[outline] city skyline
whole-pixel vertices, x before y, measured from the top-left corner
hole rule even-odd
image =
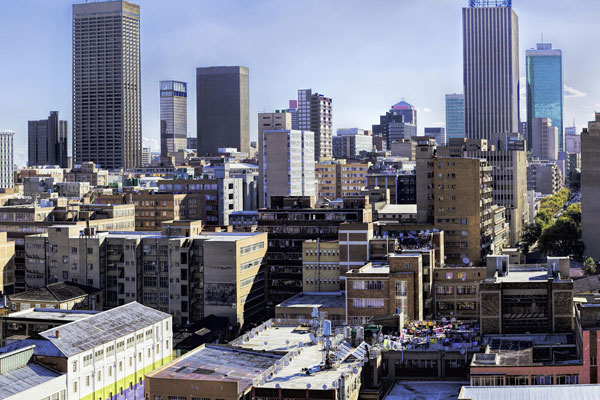
[[[447,1],[399,3],[381,2],[382,7],[376,8],[357,2],[311,2],[274,9],[269,2],[257,2],[231,7],[235,2],[216,4],[181,1],[175,6],[152,1],[141,2],[142,106],[143,145],[159,151],[159,102],[156,87],[159,80],[176,79],[195,84],[195,68],[216,65],[244,65],[250,69],[250,139],[255,141],[257,112],[284,108],[299,88],[310,88],[326,94],[335,102],[334,129],[352,127],[367,129],[377,122],[381,111],[404,99],[419,109],[419,134],[424,126],[444,126],[444,94],[462,91],[462,60],[461,13],[467,2]],[[15,160],[20,166],[26,163],[27,121],[56,109],[71,124],[71,8],[74,1],[27,1],[0,5],[0,21],[14,39],[1,41],[0,49],[7,58],[20,61],[0,67],[0,77],[11,77],[2,82],[6,95],[1,101],[0,128],[15,131]],[[564,51],[565,126],[570,126],[575,117],[579,132],[600,104],[600,85],[594,82],[592,64],[579,62],[587,52],[593,32],[577,32],[562,22],[575,14],[584,25],[600,6],[590,1],[576,9],[559,2],[524,1],[512,3],[519,17],[521,102],[521,120],[524,120],[524,74],[525,50],[536,46],[542,32],[545,39]],[[298,44],[282,51],[291,55],[273,60],[263,54],[275,44],[289,41],[290,35],[272,35],[315,11],[315,7],[323,7],[340,15],[341,19],[360,18],[363,23],[374,22],[367,32],[335,22],[324,40],[317,32],[295,37]],[[373,63],[378,53],[394,46],[397,35],[403,35],[417,44],[405,48],[402,55]],[[195,96],[191,96],[188,106],[188,136],[196,131]],[[325,66],[295,60],[292,56],[299,48],[305,49],[311,56],[302,59],[324,58]],[[421,31],[418,22],[424,18],[444,21],[443,28]],[[268,15],[269,24],[252,24],[252,15]],[[15,23],[24,12],[33,23],[21,26]],[[393,20],[408,14],[415,16],[398,27]],[[345,46],[331,46],[336,41],[352,45],[352,52]],[[46,60],[41,70],[33,58]],[[317,39],[325,42],[326,46],[311,46]],[[227,19],[221,18],[225,9],[229,10]],[[422,52],[423,44],[433,51]],[[375,92],[379,95],[355,96]],[[547,26],[553,26],[551,31],[542,31]],[[197,35],[204,38],[198,46]]]

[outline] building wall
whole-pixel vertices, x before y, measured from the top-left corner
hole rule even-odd
[[[340,290],[340,246],[338,241],[325,242],[317,239],[316,241],[312,240],[304,241],[302,247],[302,268],[303,292],[334,292]]]
[[[582,237],[585,247],[585,255],[596,259],[600,259],[600,246],[596,245],[597,239],[600,235],[600,204],[597,200],[600,196],[600,114],[596,112],[595,121],[589,122],[587,131],[582,132],[581,137],[581,145],[582,149],[581,158],[581,178],[582,222]]]

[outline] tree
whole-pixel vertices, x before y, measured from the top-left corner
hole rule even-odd
[[[588,257],[584,262],[584,271],[586,274],[591,275],[596,274],[596,263],[592,257]]]
[[[537,221],[533,223],[528,225],[527,225],[523,233],[521,247],[524,253],[529,253],[529,249],[536,243],[542,233],[543,225]]]
[[[579,225],[581,224],[581,203],[574,203],[569,206],[563,214],[565,216],[571,219],[576,223]]]
[[[544,229],[538,241],[539,248],[547,255],[554,256],[564,256],[573,255],[580,260],[583,253],[583,244],[581,240],[581,230],[579,225],[569,217],[561,216],[550,226]]]

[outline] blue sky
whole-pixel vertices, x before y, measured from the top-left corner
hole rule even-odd
[[[250,95],[251,139],[256,138],[256,113],[286,107],[288,99],[295,98],[298,88],[311,88],[333,98],[334,128],[353,127],[369,128],[390,105],[404,98],[418,108],[419,132],[426,126],[441,126],[444,121],[444,93],[462,92],[462,58],[461,9],[468,0],[236,0],[138,0],[141,7],[142,109],[144,144],[158,151],[159,113],[158,82],[166,78],[187,81],[191,90],[188,105],[188,135],[195,135],[195,67],[215,65],[242,65],[250,68]],[[50,110],[57,110],[71,123],[71,5],[75,2],[68,0],[1,0],[0,8],[0,128],[17,131],[15,154],[18,164],[26,162],[27,120],[45,118]],[[565,126],[571,125],[574,117],[579,129],[592,119],[594,110],[600,110],[600,83],[595,43],[600,34],[597,18],[600,12],[600,2],[593,0],[566,1],[550,0],[514,0],[513,5],[519,17],[521,77],[525,76],[524,51],[538,43],[541,34],[563,52],[564,83],[569,89],[565,91]]]

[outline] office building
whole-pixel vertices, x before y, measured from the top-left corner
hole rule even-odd
[[[9,295],[15,292],[15,241],[8,241],[8,236],[6,232],[0,232],[0,291],[1,295]]]
[[[138,5],[123,1],[105,1],[73,5],[73,155],[75,164],[92,161],[107,169],[136,167],[141,165],[142,134],[141,115],[141,95],[140,28],[140,9]]]
[[[437,146],[445,146],[446,144],[446,132],[445,128],[441,127],[425,127],[424,130],[424,136],[432,137],[436,140]]]
[[[549,118],[533,118],[531,121],[531,133],[532,141],[531,145],[532,157],[540,159],[553,161],[558,160],[559,146],[559,134],[558,129]]]
[[[581,136],[575,130],[571,131],[566,131],[570,128],[565,128],[565,151],[568,153],[581,153]]]
[[[417,134],[417,111],[415,107],[405,101],[401,101],[391,107],[390,111],[385,114],[380,116],[380,124],[372,126],[373,135],[382,137],[385,145],[385,149],[391,149],[391,145],[395,140],[410,139]]]
[[[289,107],[283,111],[290,113],[291,115],[291,129],[299,130],[299,122],[298,105],[298,101],[297,99],[295,100],[289,100]]]
[[[67,131],[67,121],[63,121],[59,120],[58,111],[51,111],[48,119],[36,121],[28,121],[28,166],[49,165],[57,165],[63,168],[68,168]]]
[[[312,93],[312,89],[300,89],[298,92],[298,120],[299,130],[314,132],[314,157],[316,163],[322,158],[332,158],[332,99],[316,92]]]
[[[160,129],[161,151],[161,157],[164,157],[172,153],[189,148],[187,144],[187,83],[177,81],[169,80],[160,82]]]
[[[557,165],[556,162],[544,160],[529,160],[527,164],[527,188],[543,195],[551,195],[559,191],[563,186],[564,179],[561,171]]]
[[[264,133],[266,131],[291,130],[293,124],[292,117],[294,114],[286,110],[285,112],[263,113],[258,113],[258,154],[259,176],[259,206],[263,208],[268,200],[265,197],[264,185],[265,181],[265,176],[266,170],[262,167],[265,166],[264,160],[265,154],[264,144],[265,146]]]
[[[12,188],[14,185],[14,138],[15,132],[7,130],[3,131],[0,131],[0,188]]]
[[[511,6],[511,0],[472,0],[469,7],[463,9],[463,68],[465,107],[465,137],[474,138],[491,139],[493,134],[518,132],[519,112],[519,71],[518,18]]]
[[[235,148],[244,153],[249,154],[249,68],[238,66],[219,66],[215,67],[196,68],[197,124],[198,155],[216,155],[219,148]]]
[[[192,150],[197,151],[198,146],[196,145],[198,144],[197,137],[187,137],[187,149],[191,149]]]
[[[142,148],[142,167],[149,166],[151,163],[151,148],[147,147],[143,147],[145,148]]]
[[[600,259],[600,246],[597,245],[597,240],[600,236],[600,203],[598,200],[600,197],[600,164],[598,161],[598,154],[600,154],[600,113],[595,113],[595,120],[588,123],[588,128],[583,130],[581,137],[581,198],[582,216],[581,221],[582,237],[585,247],[585,255],[596,259]]]
[[[366,163],[346,163],[344,159],[339,161],[318,163],[315,166],[315,172],[316,176],[318,197],[319,201],[329,201],[350,196],[358,196],[362,194],[361,191],[366,187],[367,179],[367,175],[370,164]]]
[[[262,175],[261,206],[270,207],[272,196],[317,196],[317,191],[315,173],[315,161],[314,157],[315,137],[312,131],[284,130],[269,130],[263,132],[262,163],[259,167]]]
[[[563,85],[562,62],[562,52],[558,49],[553,49],[551,43],[538,43],[536,49],[530,49],[526,51],[527,108],[528,136],[527,134],[528,151],[536,141],[533,123],[534,118],[548,118],[558,132],[558,151],[564,151],[563,114]]]
[[[445,101],[446,135],[448,140],[451,138],[465,138],[465,105],[464,94],[445,94]]]
[[[373,150],[373,138],[370,131],[357,128],[351,128],[347,129],[337,129],[337,135],[332,138],[333,156],[334,158],[355,159],[362,157],[364,157]]]

